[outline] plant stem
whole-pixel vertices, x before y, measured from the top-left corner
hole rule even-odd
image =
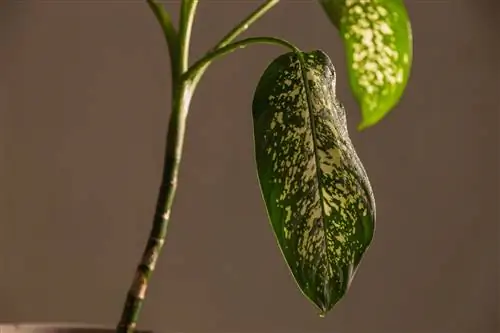
[[[172,207],[177,187],[177,182],[184,141],[187,114],[194,90],[204,71],[212,60],[235,49],[253,43],[270,43],[284,45],[296,50],[294,46],[284,41],[278,39],[265,37],[259,38],[251,38],[232,44],[228,44],[280,0],[269,0],[243,21],[217,44],[214,51],[208,54],[195,64],[192,69],[188,69],[190,38],[198,0],[182,0],[180,19],[179,36],[176,32],[166,11],[152,0],[147,0],[157,19],[161,23],[168,45],[170,54],[172,77],[172,111],[169,122],[162,180],[159,192],[151,231],[134,279],[128,292],[120,320],[116,329],[116,333],[130,333],[134,332],[146,294],[149,281],[153,272],[165,240]]]
[[[146,295],[149,280],[153,272],[165,240],[174,197],[177,187],[177,180],[183,145],[185,129],[186,117],[192,96],[191,91],[187,86],[181,84],[176,86],[173,96],[172,114],[169,122],[167,143],[164,161],[164,167],[161,185],[159,191],[152,227],[146,247],[143,253],[141,261],[136,270],[136,274],[132,284],[128,292],[125,304],[120,321],[117,327],[117,333],[129,333],[134,332],[141,308]]]
[[[262,5],[257,8],[248,16],[244,19],[233,29],[220,40],[216,45],[208,54],[210,54],[225,46],[230,43],[259,19],[272,8],[279,3],[280,0],[266,0]],[[196,71],[197,73],[190,78],[193,86],[195,87],[208,67],[210,62],[204,62],[203,66],[197,67]]]
[[[199,73],[204,71],[205,69],[212,61],[237,49],[245,47],[252,44],[271,44],[283,46],[288,48],[294,52],[301,52],[298,48],[292,44],[282,39],[271,37],[251,37],[239,41],[228,44],[226,46],[219,48],[214,51],[210,52],[191,66],[187,72],[182,75],[182,79],[188,81],[192,81],[201,74]]]
[[[187,70],[188,64],[190,37],[198,0],[182,0],[180,30],[178,39],[167,14],[160,5],[156,5],[153,0],[149,0],[149,4],[162,27],[169,47],[172,76],[172,111],[169,122],[163,172],[153,222],[148,241],[139,264],[132,284],[128,292],[120,320],[116,329],[116,333],[129,333],[134,332],[146,294],[149,281],[165,241],[173,201],[177,187],[177,180],[183,145],[187,114],[192,97],[193,89],[185,82],[180,80],[180,76]]]
[[[176,81],[180,76],[179,69],[180,71],[180,66],[176,65],[180,62],[180,50],[179,37],[176,30],[173,25],[169,13],[165,10],[163,6],[159,5],[153,0],[147,0],[148,5],[154,14],[158,22],[160,22],[168,47],[169,54],[170,58],[170,63],[172,82]]]
[[[180,20],[179,26],[180,44],[180,61],[178,65],[180,68],[181,73],[187,70],[189,63],[189,53],[191,32],[198,3],[198,0],[182,0]]]
[[[263,16],[267,12],[273,7],[278,4],[280,0],[267,0],[233,29],[225,36],[221,40],[214,49],[217,49],[223,47],[234,40],[236,38],[242,33],[249,28],[252,24]]]

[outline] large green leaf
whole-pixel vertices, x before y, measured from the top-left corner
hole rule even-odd
[[[259,181],[269,217],[280,248],[293,275],[301,290],[320,310],[323,315],[340,300],[347,290],[363,255],[372,240],[375,225],[375,203],[370,183],[348,135],[345,111],[335,92],[335,70],[328,56],[319,50],[308,53],[287,53],[274,60],[265,71],[256,89],[253,102],[253,111],[255,150]]]
[[[319,0],[326,14],[339,30],[345,45],[351,88],[362,110],[363,119],[358,129],[362,129],[374,125],[396,106],[404,92],[411,70],[413,52],[411,24],[403,0]]]

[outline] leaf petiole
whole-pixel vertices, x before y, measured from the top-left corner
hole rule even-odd
[[[269,0],[259,7],[233,29],[225,36],[221,40],[214,49],[218,49],[225,46],[230,43],[242,33],[248,29],[251,25],[259,19],[267,12],[273,7],[279,3],[279,0]]]
[[[154,14],[162,29],[167,43],[170,57],[170,64],[172,75],[172,81],[175,81],[180,76],[178,63],[179,64],[180,49],[179,38],[178,34],[172,22],[170,15],[164,8],[164,7],[158,4],[153,0],[147,0],[148,5]]]
[[[207,58],[216,51],[228,45],[229,44],[246,30],[272,8],[279,3],[279,0],[266,0],[262,5],[257,8],[237,25],[217,43],[215,47],[213,48],[199,61],[196,63],[200,63],[205,58]],[[194,89],[201,78],[203,74],[208,67],[211,60],[216,59],[214,58],[207,62],[204,62],[204,66],[197,67],[197,72],[196,76],[190,77],[191,81],[191,85]],[[223,53],[226,54],[227,52]]]
[[[189,55],[190,41],[192,28],[196,12],[196,9],[198,4],[198,0],[182,0],[180,15],[179,30],[180,54],[179,62],[175,66],[179,66],[180,73],[184,73],[188,67]]]
[[[232,52],[240,48],[244,48],[252,44],[271,44],[283,46],[296,53],[301,51],[296,46],[285,40],[279,38],[269,37],[252,37],[228,44],[208,53],[202,58],[196,62],[182,75],[181,79],[182,81],[191,82],[197,80],[205,70],[207,66],[214,60],[222,56]]]

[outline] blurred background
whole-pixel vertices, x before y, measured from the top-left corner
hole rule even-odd
[[[406,0],[414,32],[414,69],[404,98],[394,111],[378,125],[361,133],[355,130],[361,114],[348,88],[343,47],[335,29],[314,0],[284,0],[248,31],[245,36],[270,35],[288,39],[304,50],[322,49],[329,54],[338,71],[338,93],[347,109],[351,136],[370,177],[377,200],[377,233],[348,294],[324,320],[295,286],[273,238],[258,187],[253,152],[251,102],[258,79],[270,61],[285,50],[272,46],[255,46],[236,52],[213,64],[199,86],[190,113],[180,181],[165,250],[152,281],[139,326],[159,332],[212,333],[352,333],[356,332],[413,333],[500,333],[499,286],[499,90],[498,1],[444,0],[440,1]],[[166,125],[170,110],[170,77],[167,49],[159,25],[143,0],[1,1],[0,6],[0,322],[81,322],[114,326],[149,231],[161,173]],[[262,2],[255,0],[201,0],[193,34],[192,59],[200,57],[232,27]],[[164,1],[166,7],[176,19],[180,1]]]

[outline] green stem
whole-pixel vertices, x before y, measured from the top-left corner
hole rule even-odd
[[[205,70],[208,65],[215,59],[232,52],[238,49],[243,48],[249,45],[254,44],[271,44],[283,46],[289,49],[294,52],[301,52],[298,48],[289,42],[282,39],[271,37],[251,37],[239,41],[228,44],[226,46],[222,47],[210,52],[191,66],[187,72],[182,75],[182,79],[186,81],[193,81],[197,79]]]
[[[165,10],[163,6],[158,4],[153,0],[147,0],[148,5],[153,12],[156,18],[160,24],[162,28],[168,47],[170,59],[170,66],[172,73],[172,82],[176,81],[180,76],[178,63],[180,62],[180,50],[179,37],[175,28],[172,23],[169,13]]]
[[[191,33],[194,20],[198,3],[198,0],[182,0],[181,9],[179,28],[180,42],[180,61],[179,66],[182,73],[188,68],[189,53]]]
[[[147,1],[162,26],[169,48],[171,59],[172,81],[172,109],[167,134],[167,141],[164,159],[164,168],[151,230],[148,241],[139,264],[132,284],[128,292],[120,320],[116,329],[116,333],[131,333],[135,331],[140,312],[145,298],[150,278],[152,274],[166,238],[168,224],[174,197],[177,187],[177,180],[183,145],[187,114],[192,96],[193,89],[185,82],[180,79],[181,75],[187,70],[188,64],[190,37],[198,0],[183,0],[181,11],[181,18],[180,29],[178,39],[167,12],[152,0]]]
[[[267,0],[253,12],[241,22],[225,36],[219,42],[213,50],[223,47],[231,42],[250,27],[251,25],[259,19],[267,12],[273,7],[278,4],[280,0]]]
[[[172,115],[169,122],[167,138],[167,143],[164,161],[164,167],[161,185],[159,191],[152,227],[147,244],[138,267],[132,284],[128,292],[125,304],[120,321],[117,327],[117,333],[130,333],[134,332],[147,290],[150,278],[152,274],[165,241],[173,201],[177,187],[177,180],[183,145],[185,129],[185,121],[192,95],[189,87],[184,84],[177,85],[173,95]]]
[[[167,230],[174,198],[176,193],[179,168],[182,155],[187,115],[194,90],[204,71],[212,60],[236,49],[254,43],[267,43],[284,45],[295,51],[295,47],[288,42],[269,37],[251,38],[232,44],[228,44],[280,0],[269,0],[249,16],[219,42],[214,51],[209,53],[188,70],[190,37],[198,0],[183,0],[181,7],[179,36],[176,32],[166,11],[152,0],[147,1],[161,25],[168,44],[171,59],[172,81],[172,112],[169,122],[162,180],[159,192],[151,231],[134,279],[128,293],[119,324],[116,329],[117,333],[134,333],[150,279],[153,272],[167,235]]]
[[[219,41],[216,45],[207,55],[211,54],[220,49],[226,46],[230,43],[259,19],[272,8],[279,3],[279,0],[267,0],[260,6],[255,9],[250,15],[245,18],[233,29]],[[193,87],[196,87],[203,74],[208,67],[210,62],[205,62],[203,66],[197,67],[196,71],[197,73],[195,76],[191,77],[191,83]]]

